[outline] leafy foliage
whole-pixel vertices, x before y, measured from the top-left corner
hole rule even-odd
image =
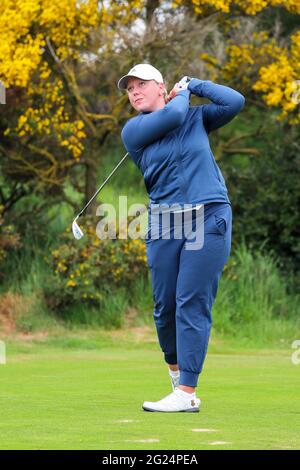
[[[9,225],[5,224],[3,216],[3,206],[0,205],[0,264],[4,260],[8,253],[10,249],[16,248],[20,248],[22,245],[20,241],[20,234],[16,232],[14,226],[9,224]]]
[[[124,288],[129,292],[136,279],[142,277],[147,278],[147,262],[145,250],[145,242],[141,239],[101,239],[96,236],[92,221],[88,219],[85,230],[89,236],[85,236],[80,242],[76,241],[69,230],[64,233],[59,247],[52,251],[48,261],[53,271],[53,278],[50,285],[46,288],[46,296],[48,305],[54,310],[77,302],[84,303],[98,304],[104,302],[107,294],[116,292],[118,288]]]

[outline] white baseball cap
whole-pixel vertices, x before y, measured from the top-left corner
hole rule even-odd
[[[127,75],[122,76],[120,80],[118,82],[118,88],[122,90],[126,89],[128,80],[130,77],[134,77],[146,80],[155,80],[159,83],[163,83],[164,81],[162,75],[159,71],[159,70],[149,64],[138,64],[131,68]]]

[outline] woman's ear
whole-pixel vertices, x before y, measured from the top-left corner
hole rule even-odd
[[[163,83],[158,83],[157,81],[158,87],[159,85],[159,90],[161,93],[162,95],[165,88],[165,84]]]
[[[166,103],[168,102],[168,93],[166,87],[167,86],[163,83],[159,83],[159,87],[161,92],[161,97],[162,95]]]

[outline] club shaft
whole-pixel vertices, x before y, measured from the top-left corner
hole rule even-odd
[[[85,206],[80,212],[77,217],[79,217],[83,214],[86,209],[91,203],[99,193],[101,190],[109,180],[111,177],[122,163],[128,155],[128,151],[117,165],[106,179]]]

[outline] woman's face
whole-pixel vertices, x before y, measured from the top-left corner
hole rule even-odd
[[[164,93],[165,86],[161,83],[157,83],[155,80],[145,80],[133,77],[128,80],[127,87],[127,92],[130,102],[134,109],[140,112],[151,112],[164,107],[165,106]]]

